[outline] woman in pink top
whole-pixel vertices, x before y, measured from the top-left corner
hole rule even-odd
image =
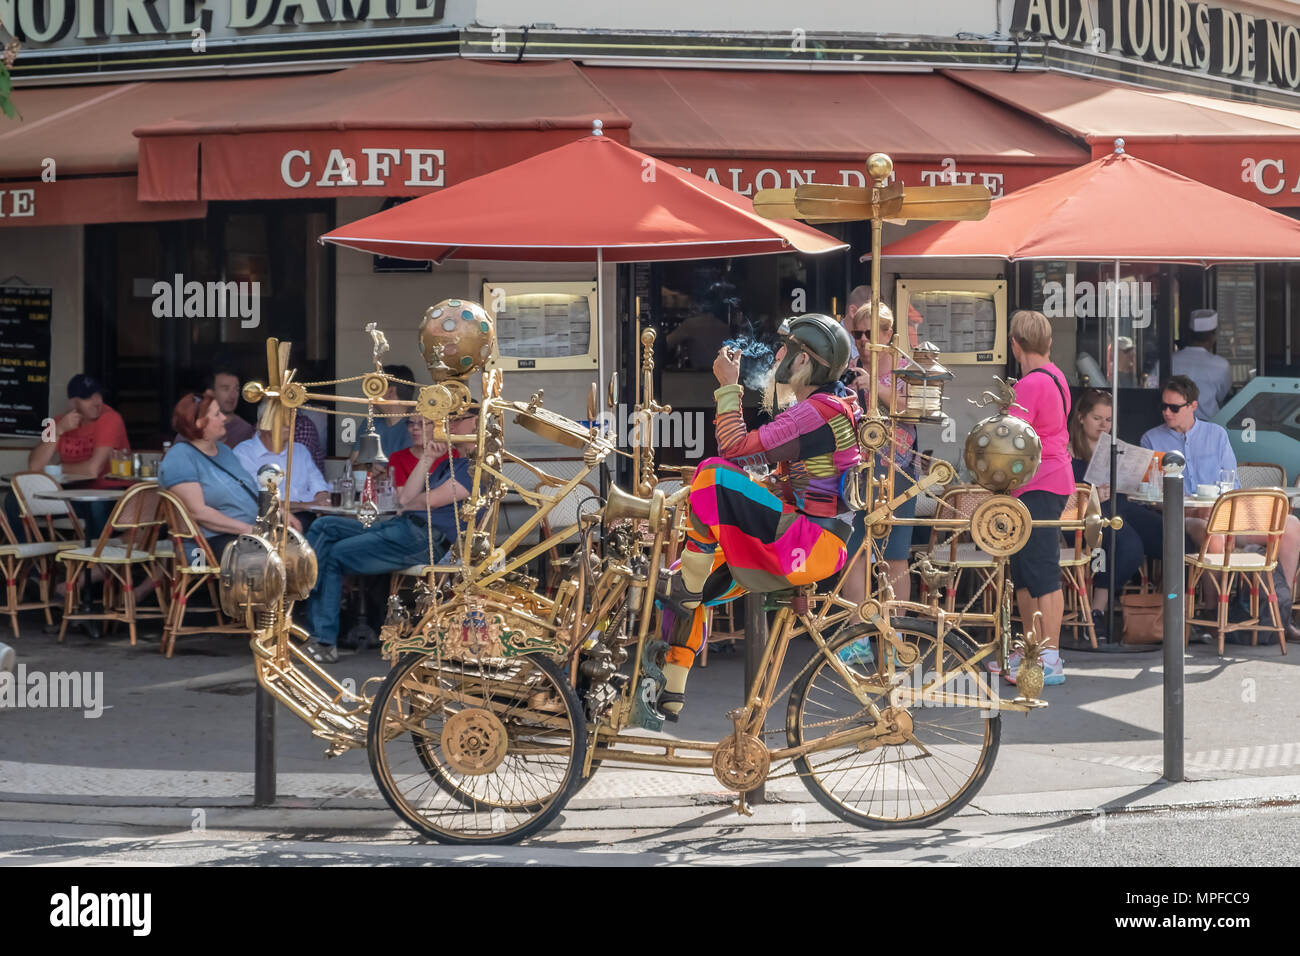
[[[1034,520],[1059,520],[1075,485],[1068,445],[1069,392],[1066,377],[1050,360],[1051,324],[1041,312],[1019,311],[1012,316],[1009,329],[1013,354],[1023,373],[1015,386],[1016,402],[1010,412],[1033,426],[1042,443],[1041,464],[1031,480],[1012,493],[1026,505]],[[1048,649],[1044,656],[1045,684],[1064,683],[1064,672],[1058,649],[1064,601],[1060,580],[1060,531],[1054,528],[1033,529],[1026,545],[1008,560],[1024,630],[1031,628],[1035,611],[1040,611]],[[1008,663],[1007,679],[1014,684],[1020,657],[1014,654]]]

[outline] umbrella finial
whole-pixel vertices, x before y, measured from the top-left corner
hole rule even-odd
[[[1114,141],[1114,153],[1117,154],[1125,154],[1125,142],[1123,138],[1116,138]]]
[[[594,119],[593,121],[592,136],[603,136],[603,121],[599,119]]]

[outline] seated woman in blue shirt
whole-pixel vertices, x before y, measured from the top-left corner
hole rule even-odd
[[[227,544],[240,534],[252,531],[257,515],[257,486],[234,452],[222,443],[226,428],[226,417],[220,408],[212,391],[201,394],[189,393],[181,397],[174,409],[172,424],[181,440],[170,449],[160,464],[158,474],[159,485],[179,497],[204,534],[218,561]],[[293,526],[299,527],[296,517],[291,519]],[[187,562],[193,558],[193,551],[186,555]]]
[[[1116,504],[1125,524],[1118,533],[1104,532],[1103,547],[1107,556],[1108,567],[1095,575],[1092,599],[1092,616],[1095,631],[1100,639],[1108,639],[1106,610],[1109,598],[1109,564],[1115,568],[1117,588],[1122,587],[1136,574],[1144,557],[1160,560],[1163,553],[1162,517],[1154,511],[1133,503],[1124,494],[1116,495]],[[1111,432],[1113,413],[1111,394],[1098,389],[1089,389],[1082,393],[1068,421],[1069,442],[1075,482],[1082,482],[1101,434]],[[1109,516],[1112,512],[1109,486],[1103,485],[1097,488],[1103,512]]]

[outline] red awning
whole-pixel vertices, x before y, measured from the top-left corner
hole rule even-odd
[[[1270,207],[1300,207],[1300,110],[1220,100],[1200,95],[1140,88],[1059,73],[1011,73],[987,71],[948,71],[945,75],[973,89],[1088,141],[1094,159],[1112,152],[1115,138],[1123,138],[1128,152],[1203,183]]]
[[[161,91],[160,87],[184,87],[192,98],[214,97],[229,86],[229,80],[211,80],[182,83],[135,83],[61,87],[21,87],[12,94],[22,121],[0,120],[0,226],[54,225],[195,218],[205,215],[204,203],[143,203],[138,200],[136,171],[137,143],[130,128],[142,118],[166,117],[175,105],[177,93]]]
[[[984,184],[997,196],[1089,161],[1088,151],[1060,133],[938,74],[583,67],[584,74],[632,121],[630,145],[751,197],[757,189],[795,186],[804,181],[865,185],[864,158],[880,150],[892,156],[900,182],[929,186],[944,182]]]
[[[199,218],[206,216],[206,202],[150,203],[138,201],[138,178],[134,175],[62,178],[54,182],[30,181],[0,181],[0,226],[41,226],[152,221]]]
[[[625,141],[628,121],[569,61],[519,64],[454,59],[422,62],[370,63],[324,75],[265,77],[240,81],[241,95],[216,104],[204,103],[165,122],[134,125],[139,141],[141,198],[149,200],[218,200],[316,197],[414,195],[469,179],[579,138],[600,119],[607,135]]]

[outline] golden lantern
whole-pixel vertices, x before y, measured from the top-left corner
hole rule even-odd
[[[914,354],[905,367],[896,370],[894,374],[904,383],[904,405],[900,417],[915,423],[942,423],[944,417],[942,407],[945,385],[953,379],[953,373],[938,362],[939,350],[933,343],[925,342],[916,347]]]

